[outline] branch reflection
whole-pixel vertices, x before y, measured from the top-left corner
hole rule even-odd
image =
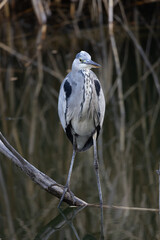
[[[77,240],[80,240],[80,237],[79,237],[75,227],[73,223],[73,220],[79,212],[83,210],[86,206],[81,206],[83,207],[67,207],[67,208],[63,210],[61,209],[57,209],[59,210],[59,214],[45,226],[40,231],[35,238],[35,240],[46,240],[50,237],[56,232],[60,230],[66,226],[67,223],[71,228],[72,229],[75,236]]]

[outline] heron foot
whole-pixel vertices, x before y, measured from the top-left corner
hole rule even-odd
[[[67,191],[68,192],[69,192],[70,195],[72,199],[73,203],[74,206],[75,201],[75,197],[71,190],[70,189],[68,185],[68,183],[64,188],[62,196],[58,205],[58,207],[59,209],[63,201],[64,197]]]
[[[69,187],[67,190],[69,193],[72,199],[73,203],[74,206],[75,203],[75,196],[71,190],[70,189]]]

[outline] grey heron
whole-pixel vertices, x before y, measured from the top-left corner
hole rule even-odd
[[[99,135],[103,123],[105,111],[105,100],[101,84],[93,71],[91,71],[91,68],[98,68],[101,66],[99,64],[91,60],[91,56],[85,51],[80,51],[76,56],[72,64],[72,68],[68,75],[66,76],[61,85],[60,90],[58,102],[58,111],[60,120],[63,128],[67,136],[73,145],[73,152],[70,166],[67,181],[61,198],[58,206],[59,208],[61,204],[67,191],[70,191],[70,180],[72,172],[75,157],[77,152],[85,151],[93,145],[94,149],[94,166],[96,175],[99,194],[101,210],[103,204],[101,187],[99,173],[99,167],[97,155],[96,141]]]

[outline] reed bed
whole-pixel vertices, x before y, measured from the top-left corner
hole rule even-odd
[[[37,11],[36,1],[32,1],[25,9],[25,4],[19,8],[15,5],[9,5],[9,1],[2,1],[0,8],[0,123],[0,129],[7,139],[17,150],[21,154],[39,169],[60,183],[64,184],[69,166],[72,152],[72,147],[66,138],[60,125],[57,112],[57,103],[60,84],[70,68],[76,53],[82,49],[88,51],[94,60],[102,65],[102,69],[96,73],[99,77],[104,89],[106,101],[106,115],[102,134],[99,139],[98,144],[103,196],[105,205],[110,206],[114,205],[126,207],[126,209],[116,209],[108,208],[104,213],[104,225],[106,238],[111,239],[159,239],[158,220],[158,214],[154,212],[130,211],[129,207],[154,209],[159,207],[159,183],[156,171],[159,167],[160,156],[159,152],[160,112],[160,89],[159,82],[160,74],[159,11],[159,2],[137,5],[127,1],[82,1],[65,3],[59,0],[46,3],[43,14]],[[26,177],[6,159],[1,154],[0,159],[0,238],[17,239],[33,239],[44,225],[56,217],[58,200],[44,192]],[[98,196],[93,167],[92,150],[78,155],[75,164],[71,182],[71,188],[75,194],[90,203],[98,203]],[[74,221],[74,225],[82,240],[90,232],[92,236],[98,237],[99,228],[97,227],[98,209],[90,207],[82,211]],[[55,234],[58,239],[75,239],[75,234],[69,226]]]

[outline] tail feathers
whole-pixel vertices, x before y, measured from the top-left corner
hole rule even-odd
[[[76,149],[78,152],[85,151],[90,148],[93,144],[93,139],[92,135],[97,131],[97,138],[98,138],[100,130],[100,126],[99,124],[96,128],[96,129],[93,134],[88,136],[89,135],[85,136],[81,136],[75,133],[76,143]],[[67,129],[65,129],[67,136],[73,145],[73,132],[74,132],[72,128],[71,123],[65,128]]]

